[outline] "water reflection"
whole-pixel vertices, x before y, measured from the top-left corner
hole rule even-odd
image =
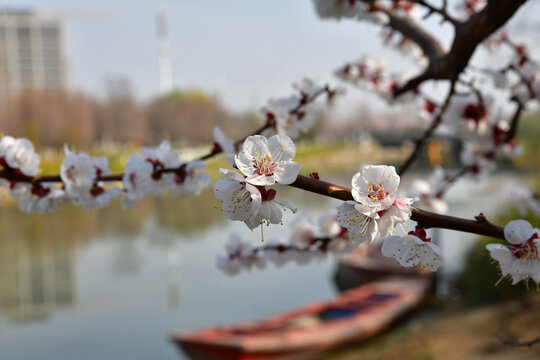
[[[164,251],[166,256],[168,299],[169,308],[178,309],[181,303],[180,290],[181,252],[179,243],[201,240],[201,234],[214,225],[227,226],[210,188],[196,198],[149,198],[138,203],[134,209],[123,211],[118,202],[100,211],[85,211],[73,205],[64,205],[56,213],[30,216],[20,213],[15,207],[3,206],[0,224],[4,234],[0,239],[0,315],[11,321],[25,321],[48,318],[55,308],[70,308],[77,304],[77,262],[81,254],[86,253],[86,249],[96,243],[107,243],[108,262],[101,260],[98,266],[108,268],[109,276],[120,279],[137,277],[144,266],[148,247]],[[297,197],[301,207],[316,208],[329,201],[315,196]],[[227,239],[228,232],[221,232],[216,238],[219,250]],[[284,229],[281,227],[270,230],[269,236]],[[283,193],[290,193],[290,189],[283,189]],[[207,254],[212,262],[214,254]],[[237,224],[244,230],[243,224]]]
[[[140,245],[142,240],[152,246],[166,248],[169,252],[169,266],[171,270],[170,279],[178,279],[178,263],[179,251],[174,243],[186,238],[178,235],[200,231],[218,221],[223,221],[219,212],[209,205],[215,200],[209,188],[198,198],[178,199],[164,198],[154,199],[146,199],[138,204],[135,209],[123,211],[118,202],[101,211],[84,211],[79,207],[68,205],[61,207],[57,213],[51,214],[28,216],[9,206],[3,207],[0,223],[4,235],[0,239],[0,315],[11,321],[26,321],[47,318],[55,308],[70,307],[76,303],[77,297],[76,271],[77,251],[96,241],[113,241],[111,272],[113,276],[135,276],[144,261]],[[178,283],[171,282],[171,303],[178,305]]]
[[[14,243],[12,238],[7,242],[5,237],[0,243],[0,315],[4,316],[11,321],[24,321],[40,319],[48,317],[54,308],[71,306],[76,302],[75,266],[75,254],[73,249],[61,249],[55,252],[38,252],[32,253],[29,248]]]
[[[332,258],[302,266],[289,264],[282,268],[269,267],[263,271],[245,272],[231,279],[215,268],[215,256],[222,252],[231,230],[257,244],[260,234],[249,231],[243,223],[226,221],[214,206],[218,204],[209,188],[200,197],[172,199],[165,197],[145,199],[132,210],[122,211],[119,202],[101,211],[84,211],[78,207],[65,205],[56,214],[29,216],[8,207],[1,208],[0,225],[3,234],[0,238],[0,343],[3,358],[12,360],[37,358],[41,360],[114,358],[147,359],[179,359],[179,352],[168,340],[172,329],[192,329],[254,319],[332,297],[336,293],[331,278],[334,263]],[[457,207],[459,216],[471,216],[481,209],[497,209],[493,193],[507,191],[513,184],[502,179],[485,195],[492,203],[475,203],[473,209],[460,204],[462,198],[470,197],[469,186],[458,185],[450,199]],[[332,204],[331,200],[315,195],[309,196],[294,189],[279,189],[279,195],[300,208],[315,213]],[[287,231],[286,225],[265,227],[265,238],[282,237]],[[448,242],[447,248],[458,243],[453,237]],[[287,224],[292,220],[289,213],[283,221]],[[477,196],[479,190],[472,188]]]

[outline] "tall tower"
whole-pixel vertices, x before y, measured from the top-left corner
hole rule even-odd
[[[170,44],[167,35],[166,17],[163,11],[158,11],[156,19],[157,27],[158,45],[159,67],[160,93],[163,95],[169,94],[173,90],[172,67]]]

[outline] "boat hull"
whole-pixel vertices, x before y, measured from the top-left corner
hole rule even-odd
[[[259,321],[226,327],[219,327],[191,332],[180,332],[173,335],[172,340],[194,359],[297,359],[310,354],[319,353],[369,338],[382,332],[420,303],[430,287],[430,278],[423,276],[391,276],[345,292],[330,301],[314,303],[298,309],[271,316]]]

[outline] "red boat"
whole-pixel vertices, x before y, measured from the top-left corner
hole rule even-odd
[[[180,332],[173,335],[172,339],[194,359],[237,359],[248,360],[296,358],[302,355],[318,353],[369,338],[385,330],[395,321],[418,305],[426,294],[430,286],[431,278],[424,276],[390,276],[343,293],[330,301],[311,304],[299,309],[271,316],[256,322],[226,327],[219,327],[191,332]]]

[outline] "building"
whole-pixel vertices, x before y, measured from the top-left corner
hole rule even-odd
[[[25,88],[42,89],[62,89],[66,87],[66,64],[64,50],[62,23],[59,18],[48,13],[27,9],[14,9],[0,8],[0,98],[11,92],[16,92]]]

